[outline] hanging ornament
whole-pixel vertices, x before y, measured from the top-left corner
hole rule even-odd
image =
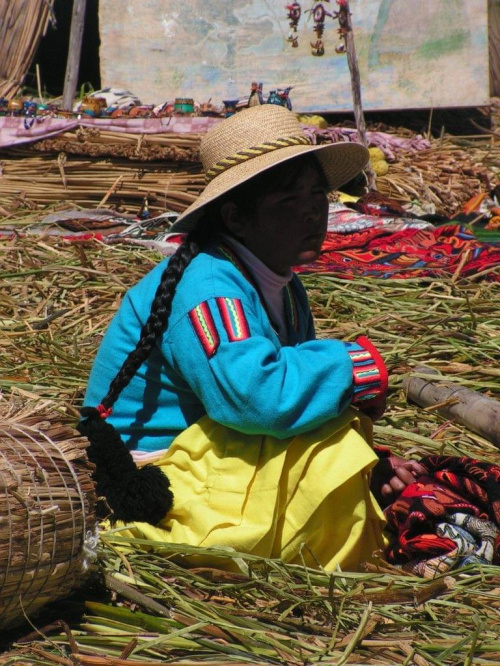
[[[339,11],[334,12],[333,18],[339,21],[339,28],[337,31],[340,37],[340,42],[335,48],[335,52],[338,54],[344,54],[346,51],[346,45],[345,36],[347,32],[348,19],[347,14],[347,6],[345,0],[337,0],[337,4],[340,6]]]
[[[327,12],[322,3],[316,3],[311,9],[307,10],[307,13],[311,13],[313,18],[314,24],[313,30],[316,34],[317,39],[313,44],[311,41],[312,55],[319,56],[324,55],[325,51],[324,44],[322,40],[325,27],[325,20],[326,16],[332,17],[331,13]]]
[[[290,31],[288,36],[287,41],[291,43],[294,48],[298,47],[298,38],[297,31],[298,25],[301,15],[301,6],[299,2],[294,2],[285,6],[288,12],[287,17],[289,24]]]
[[[323,56],[325,52],[324,46],[324,42],[320,39],[319,39],[314,42],[315,43],[310,42],[311,48],[312,46],[312,50],[311,52],[313,56]]]

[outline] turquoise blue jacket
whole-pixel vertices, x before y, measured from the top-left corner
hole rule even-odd
[[[263,305],[256,287],[232,251],[220,246],[196,257],[186,269],[175,294],[168,327],[155,349],[120,395],[108,420],[115,426],[131,449],[150,451],[166,448],[179,433],[206,414],[212,419],[243,433],[271,435],[282,439],[311,430],[343,412],[352,401],[355,390],[353,371],[352,346],[337,340],[317,340],[305,290],[295,275],[285,293],[285,310],[287,317],[289,344],[282,346]],[[97,406],[108,391],[109,385],[129,352],[134,349],[149,312],[159,282],[168,260],[164,260],[127,292],[102,341],[92,369],[84,402],[88,406]]]

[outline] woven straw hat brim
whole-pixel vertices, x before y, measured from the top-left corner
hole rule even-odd
[[[220,174],[208,184],[196,201],[185,210],[171,227],[171,232],[182,233],[187,233],[195,227],[197,221],[203,214],[205,206],[237,186],[270,168],[301,155],[309,153],[316,153],[318,159],[323,168],[331,190],[336,190],[356,176],[367,165],[369,154],[366,148],[360,144],[350,143],[316,145],[286,147],[274,152],[265,154],[243,163],[234,166],[226,172]]]
[[[183,212],[171,228],[175,232],[188,232],[193,229],[202,215],[207,205],[246,181],[277,165],[303,155],[312,153],[316,155],[324,171],[331,190],[337,189],[357,175],[367,164],[369,157],[368,150],[360,144],[352,143],[340,143],[315,145],[302,142],[297,144],[281,146],[277,149],[271,150],[237,163],[226,165],[221,172],[214,171],[214,166],[222,159],[250,146],[258,146],[266,142],[280,141],[279,137],[304,138],[304,133],[295,115],[281,107],[273,105],[260,105],[240,112],[229,118],[208,133],[202,142],[200,149],[201,157],[205,170],[213,176],[198,199]]]

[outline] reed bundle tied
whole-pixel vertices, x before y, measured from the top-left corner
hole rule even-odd
[[[86,456],[87,441],[75,431],[61,422],[56,413],[33,407],[15,411],[12,405],[0,406],[0,630],[11,627],[33,617],[44,605],[66,595],[82,582],[90,563],[92,542],[96,530],[94,485],[91,477],[91,466]]]
[[[177,162],[199,162],[199,146],[203,135],[187,133],[142,134],[111,131],[94,128],[81,127],[75,130],[63,133],[54,138],[41,140],[28,147],[29,152],[45,152],[57,154],[61,152],[68,154],[97,157],[111,156],[146,162],[159,160]]]
[[[151,214],[159,214],[167,210],[182,212],[198,197],[205,184],[200,165],[196,163],[165,161],[146,165],[142,161],[116,158],[77,157],[60,152],[58,156],[44,155],[20,157],[18,152],[11,152],[3,161],[0,182],[0,205],[7,213],[20,208],[37,208],[63,201],[71,201],[71,207],[81,207],[94,208],[104,201],[109,206],[136,213],[147,195]]]
[[[128,212],[137,212],[147,194],[152,214],[159,214],[167,210],[182,212],[195,200],[205,185],[198,153],[202,134],[156,134],[140,135],[101,130],[94,128],[80,128],[28,146],[6,151],[0,183],[0,205],[7,211],[21,207],[38,207],[66,200],[83,207],[92,207],[104,200],[108,206],[125,208]],[[446,136],[432,141],[431,149],[417,151],[395,150],[396,160],[391,163],[388,174],[376,178],[376,188],[383,194],[404,204],[417,203],[426,206],[431,205],[437,214],[451,217],[460,211],[464,204],[476,194],[490,190],[498,178],[500,161],[500,147],[492,137],[473,139]]]
[[[17,94],[36,53],[41,38],[47,30],[51,18],[54,0],[14,0],[2,4],[2,21],[0,21],[0,41],[3,56],[0,62],[0,96],[10,99]]]

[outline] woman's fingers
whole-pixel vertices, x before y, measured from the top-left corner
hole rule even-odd
[[[381,493],[383,497],[388,498],[399,494],[409,485],[415,481],[416,477],[425,473],[425,469],[422,465],[415,461],[403,461],[405,462],[395,468],[393,468],[394,474],[381,488]]]
[[[387,458],[380,460],[375,470],[374,478],[375,482],[374,488],[376,496],[382,506],[386,505],[394,500],[405,488],[416,480],[420,475],[426,474],[426,470],[421,464],[414,460],[407,460],[399,456],[392,455]]]
[[[398,467],[394,470],[395,477],[392,477],[398,480],[404,484],[404,486],[408,485],[414,482],[417,475],[413,470],[411,466],[402,465]]]

